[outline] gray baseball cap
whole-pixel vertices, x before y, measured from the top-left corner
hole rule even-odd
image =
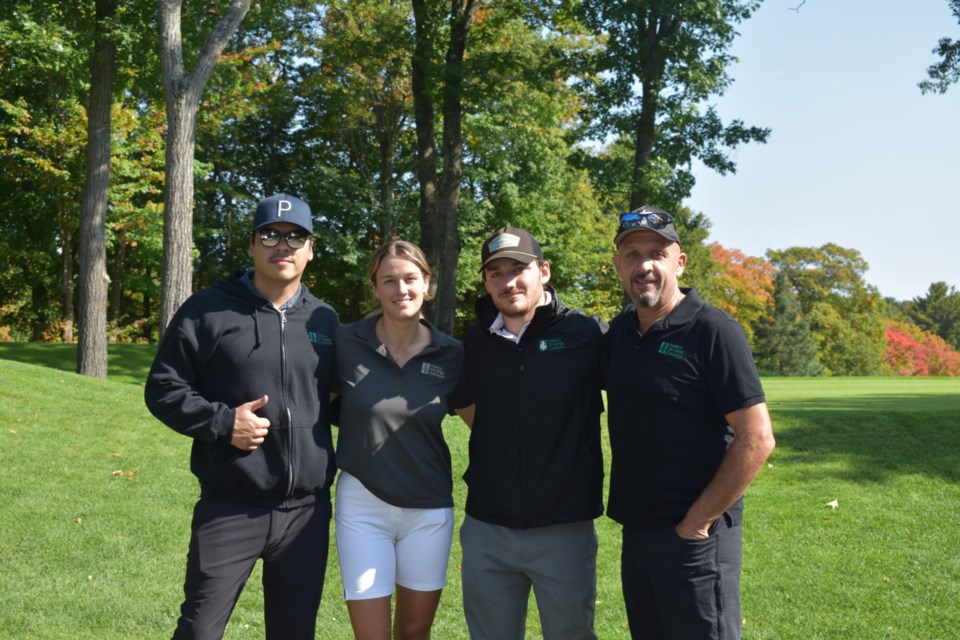
[[[656,233],[666,239],[680,244],[680,240],[676,230],[673,217],[664,210],[649,205],[645,205],[637,209],[619,216],[619,223],[614,244],[619,245],[628,234],[637,231],[650,231]]]

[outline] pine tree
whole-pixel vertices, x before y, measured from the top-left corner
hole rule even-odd
[[[809,320],[802,312],[799,300],[784,276],[779,273],[775,278],[775,310],[771,320],[758,327],[756,353],[758,368],[762,371],[785,376],[817,376],[823,374],[823,369],[818,360],[816,343],[812,333]]]
[[[940,337],[956,349],[960,349],[960,293],[943,281],[931,283],[926,295],[905,303],[904,307],[912,322],[922,329]]]

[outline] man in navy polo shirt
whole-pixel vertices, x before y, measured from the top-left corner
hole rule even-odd
[[[679,288],[678,279],[687,264],[672,217],[666,211],[646,206],[621,216],[616,238],[615,268],[632,303],[612,322],[609,330],[608,415],[612,454],[608,515],[623,525],[621,578],[632,638],[707,640],[740,638],[740,588],[742,496],[775,446],[763,390],[747,342],[739,325],[725,313],[703,302],[693,289]]]

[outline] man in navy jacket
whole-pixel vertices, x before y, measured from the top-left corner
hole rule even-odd
[[[482,275],[487,294],[477,301],[477,322],[465,337],[466,365],[461,387],[450,402],[471,426],[468,468],[464,477],[467,484],[466,516],[461,530],[463,595],[465,614],[472,639],[523,638],[530,588],[535,593],[544,639],[571,640],[596,637],[593,628],[596,593],[596,536],[593,520],[602,514],[603,465],[600,442],[601,388],[604,325],[563,305],[548,283],[551,271],[538,243],[526,230],[506,227],[493,234],[482,246]]]
[[[262,557],[266,638],[313,640],[327,561],[331,509],[329,490],[335,471],[330,426],[330,396],[333,356],[332,337],[339,323],[336,313],[301,285],[302,273],[313,256],[312,217],[306,201],[280,194],[258,203],[249,250],[254,268],[236,272],[190,297],[178,310],[162,338],[145,387],[145,401],[151,412],[169,427],[193,439],[190,467],[200,482],[200,497],[194,511],[181,612],[174,638],[220,638],[254,564]]]

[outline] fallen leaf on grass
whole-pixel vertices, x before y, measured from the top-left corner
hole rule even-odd
[[[829,507],[832,509],[837,509],[839,506],[838,498],[824,504],[824,506]]]
[[[114,470],[111,475],[114,476],[119,476],[123,475],[123,471],[121,470]]]

